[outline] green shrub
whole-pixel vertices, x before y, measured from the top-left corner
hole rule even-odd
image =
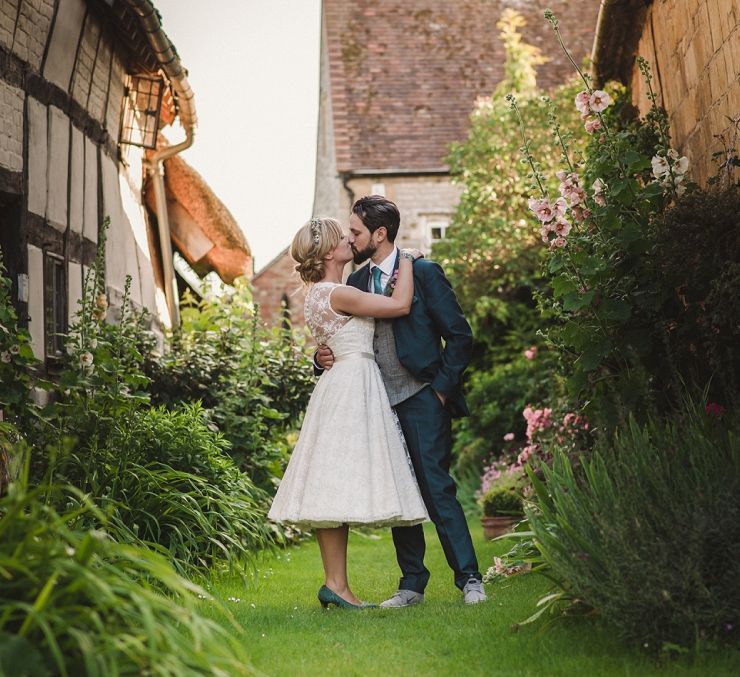
[[[475,469],[479,473],[485,461],[500,454],[504,436],[512,432],[517,439],[525,438],[526,422],[521,413],[529,403],[545,401],[550,398],[555,387],[552,371],[554,362],[546,352],[540,351],[534,360],[527,360],[521,353],[512,360],[492,366],[489,370],[480,370],[472,372],[466,384],[466,396],[472,415],[459,421],[456,425],[454,449],[457,470]]]
[[[740,325],[737,320],[740,315],[740,186],[735,185],[723,190],[715,188],[688,193],[651,224],[651,238],[654,244],[644,263],[644,289],[652,289],[655,301],[646,320],[652,324],[654,353],[649,357],[657,387],[670,390],[673,400],[680,396],[683,381],[703,387],[709,382],[711,399],[728,404],[740,393],[740,356],[736,347],[740,344]]]
[[[254,485],[248,476],[239,470],[226,452],[228,444],[221,435],[209,429],[198,404],[170,411],[163,408],[147,409],[114,422],[107,438],[86,446],[72,445],[70,450],[51,460],[49,471],[55,480],[74,485],[110,516],[110,532],[117,540],[151,544],[166,552],[177,567],[185,571],[210,566],[220,558],[241,569],[256,552],[270,542],[273,535],[265,519],[269,505],[268,496]],[[65,504],[71,498],[64,493],[54,492],[55,505]]]
[[[523,500],[514,486],[494,486],[485,494],[480,498],[480,503],[484,516],[489,517],[507,515],[516,516],[523,515]]]
[[[108,675],[131,674],[172,675],[197,674],[249,674],[247,655],[233,630],[238,628],[232,618],[230,629],[198,614],[200,599],[207,599],[231,619],[230,614],[203,589],[178,576],[165,559],[149,550],[115,542],[103,531],[78,528],[94,512],[96,521],[104,525],[105,516],[73,487],[66,487],[65,492],[80,499],[74,508],[60,514],[43,501],[44,486],[29,491],[24,481],[11,484],[8,493],[0,499],[0,570],[4,579],[0,591],[0,673],[19,675]]]
[[[536,543],[555,578],[568,595],[588,604],[627,638],[655,649],[670,645],[691,646],[708,639],[736,637],[740,616],[740,441],[737,418],[721,421],[696,406],[666,422],[650,420],[641,426],[632,419],[612,438],[602,438],[591,457],[583,460],[577,472],[565,454],[556,454],[551,468],[541,464],[544,485],[535,479],[539,507],[526,509]]]
[[[187,294],[183,299],[182,326],[172,337],[172,350],[161,356],[149,354],[144,368],[151,381],[149,388],[153,402],[172,408],[182,402],[201,402],[230,444],[229,452],[236,462],[261,487],[272,491],[275,477],[281,477],[290,452],[287,436],[297,427],[313,387],[313,372],[303,350],[303,343],[297,333],[277,328],[269,330],[259,325],[248,288],[239,284],[234,293],[222,297],[197,301]]]

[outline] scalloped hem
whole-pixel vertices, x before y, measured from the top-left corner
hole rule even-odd
[[[356,527],[376,528],[399,527],[413,526],[430,521],[428,517],[407,520],[399,519],[396,517],[370,521],[366,520],[355,520],[351,519],[339,521],[337,520],[305,519],[275,518],[270,517],[271,521],[289,525],[305,529],[314,528],[335,528],[343,526]]]

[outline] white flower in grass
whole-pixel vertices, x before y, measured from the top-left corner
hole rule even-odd
[[[16,344],[10,346],[9,351],[12,355],[18,355],[20,351],[20,347]]]
[[[10,363],[12,359],[10,352],[6,351],[2,351],[2,353],[0,353],[0,360],[4,363]]]
[[[94,356],[90,352],[86,351],[81,354],[79,358],[80,366],[86,369],[92,368],[94,360]]]

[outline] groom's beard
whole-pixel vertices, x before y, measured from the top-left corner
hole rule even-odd
[[[367,247],[360,251],[352,247],[353,252],[354,256],[354,263],[358,265],[363,263],[377,252],[377,247],[374,243],[370,242]]]

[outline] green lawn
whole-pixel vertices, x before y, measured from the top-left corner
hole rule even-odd
[[[460,592],[455,588],[433,528],[427,524],[427,565],[432,573],[424,605],[401,610],[323,611],[315,597],[323,578],[317,545],[314,540],[262,560],[256,583],[248,588],[234,580],[221,578],[212,583],[216,595],[240,599],[228,603],[244,630],[244,639],[256,668],[267,675],[520,675],[740,675],[740,652],[721,652],[694,662],[673,662],[662,668],[641,652],[626,647],[592,619],[572,619],[543,629],[541,625],[512,630],[512,625],[528,616],[548,584],[537,576],[517,577],[495,587],[488,586],[489,602],[475,606],[464,606]],[[356,532],[350,535],[350,579],[357,595],[377,603],[395,590],[398,574],[389,530],[367,536]],[[490,564],[493,556],[507,549],[505,544],[485,542],[479,528],[473,526],[473,535],[483,570]]]

